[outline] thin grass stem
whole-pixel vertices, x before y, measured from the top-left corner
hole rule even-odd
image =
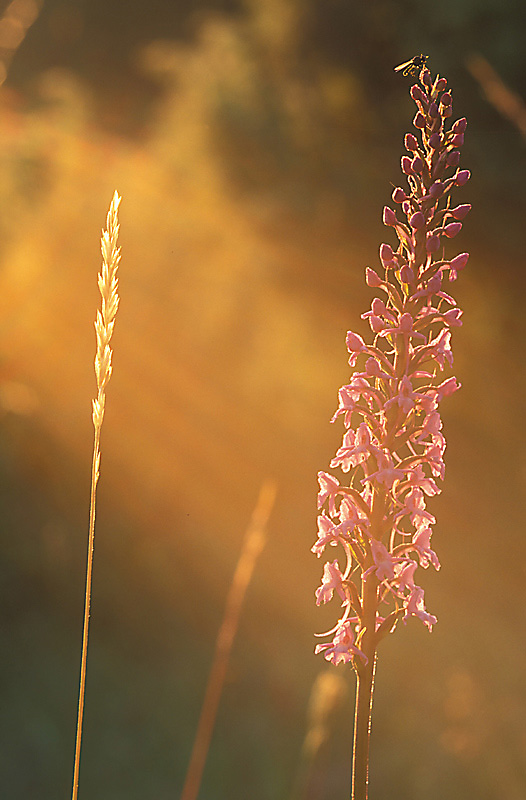
[[[97,280],[102,299],[101,308],[97,313],[95,325],[97,344],[95,360],[95,371],[97,382],[97,398],[92,401],[93,409],[94,440],[91,478],[89,527],[81,660],[73,779],[72,800],[77,800],[82,739],[90,614],[91,600],[96,501],[96,490],[99,477],[100,461],[100,438],[105,406],[105,390],[112,373],[112,351],[109,344],[113,333],[114,323],[119,303],[117,271],[120,259],[120,249],[117,245],[119,228],[118,217],[118,210],[121,199],[115,191],[107,216],[107,230],[103,231],[101,239],[102,268]]]

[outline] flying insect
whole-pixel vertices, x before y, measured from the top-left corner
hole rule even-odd
[[[404,76],[410,75],[415,76],[419,70],[426,66],[426,63],[429,57],[428,55],[421,54],[405,62],[395,67],[394,66],[394,71],[399,72],[401,71]]]

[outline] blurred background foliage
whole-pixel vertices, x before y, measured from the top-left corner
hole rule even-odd
[[[210,800],[318,800],[348,796],[354,685],[352,671],[332,668],[313,654],[313,633],[335,617],[313,606],[322,565],[308,552],[315,537],[316,472],[326,468],[341,437],[341,425],[329,426],[339,387],[348,380],[344,332],[367,329],[360,316],[372,300],[362,275],[388,237],[380,213],[400,175],[401,146],[414,112],[406,81],[392,67],[422,51],[453,86],[455,113],[470,120],[462,161],[474,177],[457,198],[474,206],[458,244],[473,255],[454,292],[465,311],[465,326],[454,334],[455,369],[464,389],[444,405],[448,468],[443,494],[433,502],[441,573],[423,575],[428,607],[441,620],[432,636],[415,621],[388,640],[380,653],[372,737],[371,797],[395,800],[522,800],[526,794],[526,651],[523,499],[526,485],[524,336],[524,291],[526,6],[519,0],[372,0],[192,0],[18,0],[1,4],[0,35],[0,477],[2,688],[0,770],[3,796],[11,799],[68,797],[72,771],[91,464],[94,335],[100,231],[114,188],[121,194],[121,305],[114,338],[114,367],[103,433],[81,798],[103,800],[173,798],[182,787],[222,611],[246,527],[262,481],[271,476],[278,483],[278,501],[243,613],[200,797]],[[312,687],[333,687],[323,736],[312,732]]]

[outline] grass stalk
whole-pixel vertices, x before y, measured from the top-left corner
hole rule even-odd
[[[94,429],[94,439],[91,478],[90,508],[84,610],[78,705],[72,796],[72,800],[77,800],[82,738],[89,628],[95,526],[96,492],[100,467],[100,438],[105,406],[105,394],[112,370],[112,352],[110,344],[119,303],[117,270],[120,262],[120,249],[117,245],[119,228],[118,217],[118,210],[121,198],[115,191],[107,215],[106,228],[101,237],[102,266],[98,278],[98,284],[101,295],[101,309],[97,311],[95,325],[97,346],[95,360],[95,371],[97,383],[97,396],[92,402],[93,410],[92,417]]]
[[[180,800],[196,800],[199,790],[228,666],[231,649],[238,626],[243,600],[252,576],[256,562],[265,544],[265,529],[274,504],[276,489],[274,482],[268,481],[263,484],[246,533],[242,549],[231,584],[226,604],[223,620],[217,637],[214,657],[206,689],[189,765]]]

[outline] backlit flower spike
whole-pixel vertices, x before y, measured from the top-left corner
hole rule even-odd
[[[327,561],[315,598],[318,606],[338,595],[345,612],[325,635],[333,639],[315,647],[331,664],[350,663],[358,676],[355,736],[355,768],[364,758],[368,727],[359,721],[370,715],[374,667],[378,643],[394,631],[399,620],[415,617],[431,631],[438,619],[425,608],[424,589],[418,585],[418,570],[440,569],[440,560],[430,544],[435,517],[427,508],[428,499],[438,496],[445,473],[444,454],[446,442],[440,411],[441,404],[460,388],[458,380],[447,372],[453,367],[452,339],[455,330],[462,325],[462,311],[447,290],[467,266],[469,255],[456,249],[448,254],[472,206],[455,196],[471,175],[459,166],[467,120],[452,121],[453,100],[444,77],[432,77],[423,60],[418,82],[409,91],[416,105],[412,131],[403,139],[406,150],[401,159],[402,182],[392,191],[392,205],[384,206],[382,217],[389,240],[379,246],[379,265],[365,267],[365,280],[375,296],[363,316],[369,333],[347,332],[346,341],[351,375],[338,394],[338,406],[331,422],[343,417],[343,440],[329,466],[339,473],[319,472],[318,537],[312,549],[319,558],[327,546],[344,552],[347,564],[342,573],[337,560]],[[365,798],[367,792],[353,793],[352,797]],[[364,769],[356,780],[367,780]]]

